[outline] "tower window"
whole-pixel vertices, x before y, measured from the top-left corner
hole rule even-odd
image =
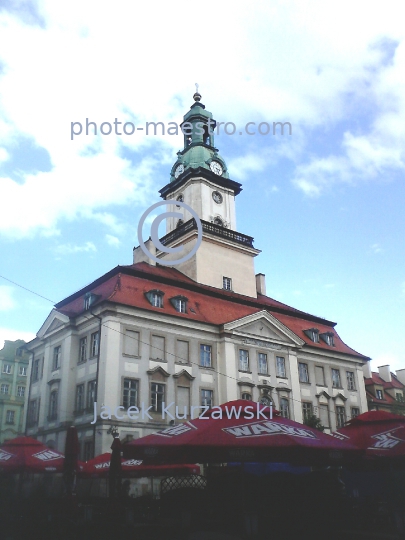
[[[211,137],[208,130],[208,126],[205,125],[203,129],[204,129],[203,138],[203,143],[209,145],[211,145]]]
[[[231,291],[232,289],[232,279],[228,277],[223,277],[223,289]]]

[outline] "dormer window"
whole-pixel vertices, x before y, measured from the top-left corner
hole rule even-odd
[[[383,391],[379,389],[377,389],[376,392],[376,398],[380,400],[383,400],[384,399],[383,395]]]
[[[176,296],[178,297],[171,298],[170,301],[177,312],[182,313],[186,313],[187,311],[187,304],[188,300],[186,297],[182,296]]]
[[[328,345],[333,347],[334,345],[334,336],[333,332],[328,332],[320,334],[319,333],[319,337]]]
[[[84,310],[88,310],[94,303],[97,297],[98,296],[93,293],[86,293],[85,297],[84,298]]]
[[[152,290],[145,293],[145,295],[150,303],[153,307],[163,308],[163,298],[164,294],[162,291],[158,290]]]
[[[315,343],[319,343],[319,330],[316,328],[310,328],[312,329],[304,330],[304,333]]]

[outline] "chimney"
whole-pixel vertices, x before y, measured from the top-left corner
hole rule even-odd
[[[142,262],[145,262],[150,265],[156,266],[156,261],[152,260],[142,249],[141,246],[133,248],[133,262],[134,264]],[[156,249],[150,237],[145,243],[146,250],[152,255],[156,256]]]
[[[257,293],[262,295],[266,295],[266,289],[265,278],[265,274],[259,273],[257,274],[256,275],[256,287]]]
[[[396,375],[399,381],[404,385],[405,385],[405,369],[399,369],[401,370],[396,370]]]
[[[363,373],[365,378],[371,378],[372,376],[370,361],[367,361],[363,366]]]
[[[379,373],[380,378],[384,380],[383,381],[387,382],[391,382],[391,374],[390,367],[389,365],[386,365],[378,367]]]

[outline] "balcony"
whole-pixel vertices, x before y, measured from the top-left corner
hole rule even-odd
[[[253,248],[253,237],[248,236],[209,222],[201,220],[203,232],[243,245],[247,247]],[[193,217],[192,219],[183,224],[171,232],[162,237],[159,241],[165,246],[166,246],[193,230],[197,230],[197,225],[196,221]]]

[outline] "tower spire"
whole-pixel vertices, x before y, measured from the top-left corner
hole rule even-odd
[[[194,101],[199,102],[201,99],[201,95],[198,90],[199,88],[199,87],[198,83],[195,83],[196,91],[193,96]]]

